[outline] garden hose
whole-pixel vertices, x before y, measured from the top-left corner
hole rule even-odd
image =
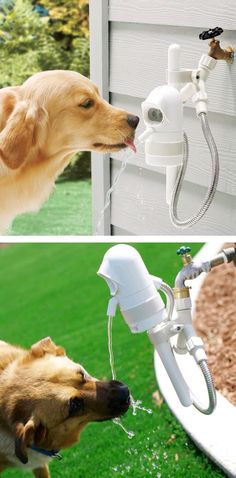
[[[194,225],[202,218],[209,208],[215,195],[219,177],[219,157],[216,145],[210,129],[206,113],[200,113],[199,115],[201,122],[202,130],[211,155],[212,171],[210,184],[208,188],[206,196],[203,203],[196,214],[190,218],[183,220],[181,220],[178,216],[177,210],[179,197],[187,166],[189,155],[189,147],[187,135],[184,132],[184,151],[183,164],[181,165],[171,199],[170,210],[170,218],[173,225],[178,228],[185,229]]]

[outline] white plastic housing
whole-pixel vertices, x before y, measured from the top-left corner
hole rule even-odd
[[[158,324],[162,324],[167,319],[167,315],[164,304],[155,287],[161,286],[162,280],[155,277],[155,285],[139,253],[132,246],[120,244],[112,247],[107,252],[98,271],[98,275],[105,279],[110,289],[111,294],[118,303],[124,319],[133,333],[148,331],[148,335],[151,341],[158,352],[177,393],[182,405],[187,406],[191,405],[192,401],[188,387],[178,367],[169,342],[170,338],[168,333],[160,334],[156,327]]]
[[[180,71],[180,60],[181,50],[180,45],[176,44],[171,44],[168,49],[168,72],[176,72]],[[178,89],[182,85],[178,82],[172,82],[171,84],[169,78],[168,80],[168,84]]]
[[[169,341],[165,341],[160,343],[158,339],[158,334],[148,333],[149,337],[154,346],[157,351],[164,366],[168,374],[177,394],[182,405],[186,407],[190,406],[193,402],[191,396],[189,388],[184,379],[179,368],[175,358]]]
[[[180,69],[180,59],[181,49],[179,44],[171,44],[168,49],[168,70],[173,71],[179,71]]]
[[[147,270],[139,253],[132,247],[128,245],[120,244],[114,246],[108,250],[98,271],[98,275],[105,279],[110,289],[111,294],[116,296],[123,316],[130,329],[134,333],[143,332],[148,330],[164,320],[166,316],[165,306],[153,283],[152,279]]]
[[[153,90],[142,104],[142,111],[145,124],[147,128],[151,128],[152,130],[145,142],[145,159],[147,163],[152,166],[177,166],[182,164],[183,158],[183,149],[184,145],[183,140],[183,106],[180,92],[172,86],[164,85]],[[159,122],[150,120],[149,112],[152,108],[160,110],[162,114],[162,120]]]

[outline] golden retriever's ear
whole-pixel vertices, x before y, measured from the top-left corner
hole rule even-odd
[[[34,130],[33,135],[33,146],[38,146],[36,147],[42,148],[45,143],[47,136],[49,119],[48,114],[45,108],[43,107],[38,107],[37,110],[37,116]]]
[[[18,99],[17,91],[18,87],[13,88],[9,87],[10,88],[4,88],[0,90],[0,131],[2,131],[5,127],[8,119],[11,114],[17,103]]]
[[[33,147],[36,146],[42,147],[43,142],[45,141],[46,135],[48,118],[46,112],[43,108],[35,106],[26,101],[18,101],[12,111],[5,125],[0,134],[0,157],[9,169],[17,169],[24,163]]]
[[[34,357],[38,358],[42,357],[47,353],[57,356],[63,356],[65,355],[65,351],[62,347],[58,346],[52,341],[50,337],[47,337],[32,345],[31,349],[31,353],[32,353]]]
[[[33,418],[31,418],[24,426],[23,423],[17,423],[15,429],[15,454],[20,461],[25,465],[28,461],[27,448],[31,445],[39,446],[45,438],[47,430],[44,426],[40,424],[37,427]]]

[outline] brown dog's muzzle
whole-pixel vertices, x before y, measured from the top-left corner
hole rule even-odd
[[[102,401],[105,406],[103,412],[105,416],[96,420],[97,421],[102,421],[107,420],[118,417],[126,413],[130,405],[130,394],[129,390],[127,386],[121,382],[114,380],[107,382],[97,382],[97,397],[99,401]]]

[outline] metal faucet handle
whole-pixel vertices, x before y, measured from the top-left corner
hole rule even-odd
[[[176,251],[177,255],[181,256],[182,261],[184,266],[192,262],[192,257],[190,253],[191,251],[191,247],[187,246],[182,246]]]
[[[187,246],[182,246],[178,249],[177,249],[176,253],[177,255],[181,255],[181,256],[186,254],[190,252],[191,251],[191,247]]]
[[[221,35],[223,33],[223,29],[220,27],[217,27],[204,31],[203,32],[199,34],[199,39],[204,40],[214,38],[217,36]]]

